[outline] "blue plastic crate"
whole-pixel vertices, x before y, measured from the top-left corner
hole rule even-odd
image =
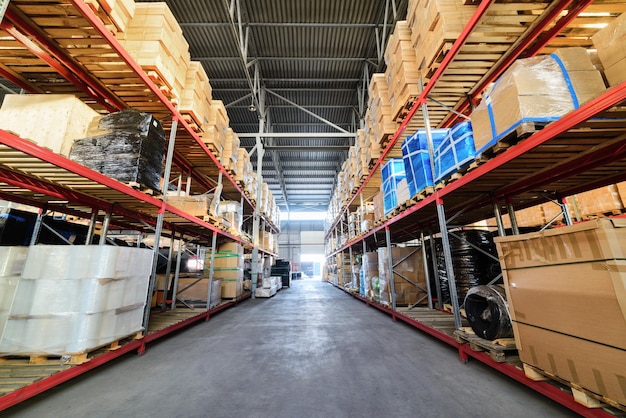
[[[403,160],[405,165],[406,177],[411,197],[420,192],[429,186],[433,186],[433,179],[430,161],[426,131],[421,129],[405,139],[402,145]],[[440,143],[444,140],[450,129],[431,129],[434,148],[438,147]]]
[[[397,185],[401,180],[405,179],[405,171],[403,159],[390,159],[382,168],[382,176],[383,196],[385,215],[392,211],[397,204],[397,199],[396,195]]]
[[[462,122],[453,127],[445,138],[439,145],[435,147],[434,155],[435,167],[435,183],[437,183],[469,165],[475,159],[476,155],[472,130],[470,122]]]

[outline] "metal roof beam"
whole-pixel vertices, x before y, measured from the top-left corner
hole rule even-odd
[[[250,27],[294,27],[299,28],[303,27],[310,28],[364,28],[364,29],[376,27],[378,25],[371,23],[326,23],[322,22],[314,23],[292,22],[277,23],[259,22],[250,22],[243,25]],[[194,22],[192,23],[180,23],[181,28],[190,27],[212,28],[227,27],[231,25],[229,23],[219,22]]]
[[[320,133],[281,133],[272,132],[256,133],[238,133],[239,138],[256,138],[257,136],[275,138],[353,138],[356,134],[341,130],[344,132]]]
[[[365,57],[285,57],[287,56],[269,57],[256,57],[255,60],[262,61],[304,61],[309,62],[313,61],[324,62],[345,62],[347,61],[360,62],[364,61],[369,62],[373,65],[376,65],[376,57],[367,58]],[[213,56],[207,57],[201,56],[203,57],[193,57],[193,61],[207,61],[212,62],[233,61],[237,61],[241,59],[240,57],[226,56],[228,57],[215,57]]]
[[[330,151],[342,151],[349,148],[349,145],[342,146],[266,146],[264,149],[274,151],[291,151],[295,152],[304,151],[325,152]]]
[[[327,83],[338,82],[352,83],[361,81],[361,78],[264,78],[263,80],[266,82],[290,82],[307,83],[314,82],[318,83],[327,82]],[[245,82],[248,80],[244,78],[211,78],[211,84],[218,82]]]

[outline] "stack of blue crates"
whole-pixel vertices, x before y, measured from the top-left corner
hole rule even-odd
[[[434,185],[433,178],[428,149],[428,144],[426,130],[420,129],[412,135],[406,138],[402,144],[402,152],[406,175],[410,196],[412,197],[426,188]],[[433,141],[433,145],[435,149],[440,145],[448,133],[449,129],[432,129],[431,133]]]
[[[475,158],[476,154],[471,123],[469,122],[462,122],[451,128],[442,142],[435,146],[434,154],[435,168],[435,183],[439,183],[453,174],[469,165]]]
[[[382,183],[383,189],[384,211],[385,215],[389,214],[397,205],[397,197],[396,195],[397,185],[401,180],[405,179],[405,169],[403,159],[390,159],[382,168]]]

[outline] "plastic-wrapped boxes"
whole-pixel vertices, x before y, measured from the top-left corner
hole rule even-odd
[[[434,160],[435,174],[434,182],[438,183],[468,165],[475,160],[475,152],[472,128],[470,122],[462,122],[450,129],[443,140],[434,150]]]
[[[397,185],[401,180],[405,179],[405,171],[403,159],[390,159],[382,168],[382,185],[383,191],[384,211],[386,215],[392,211],[397,205],[397,200],[396,191]]]
[[[11,354],[47,354],[58,355],[84,352],[142,330],[143,315],[152,263],[152,252],[146,249],[126,247],[102,246],[54,246],[40,245],[29,248],[24,268],[17,284],[5,328],[0,341],[0,353]]]
[[[162,126],[152,115],[132,109],[128,109],[102,117],[99,122],[97,131],[93,131],[93,136],[75,141],[71,149],[69,158],[91,169],[124,183],[136,183],[143,187],[154,190],[160,190],[160,183],[165,146],[165,138]]]
[[[478,154],[493,146],[500,140],[518,129],[524,131],[519,133],[532,132],[535,124],[544,124],[557,120],[586,101],[601,94],[605,89],[604,83],[600,74],[593,65],[586,50],[582,48],[566,48],[557,50],[553,54],[517,60],[498,80],[486,94],[477,108],[472,112],[471,119],[474,133],[475,147]],[[524,124],[533,124],[528,129]]]
[[[0,339],[7,321],[18,281],[23,269],[29,247],[11,247],[8,246],[4,247],[0,247]]]
[[[411,198],[426,188],[434,186],[433,178],[428,147],[427,135],[425,130],[421,129],[405,139],[402,144],[402,151],[403,159],[410,196]],[[436,150],[448,134],[449,129],[432,129],[431,131],[433,146]]]
[[[581,387],[626,405],[626,395],[622,384],[626,371],[626,260],[626,220],[614,218],[596,220],[546,231],[513,236],[495,238],[504,277],[515,337],[521,361],[546,371]]]
[[[604,73],[610,86],[615,86],[626,80],[626,13],[623,13],[615,19],[607,26],[592,36],[592,40],[604,69]]]

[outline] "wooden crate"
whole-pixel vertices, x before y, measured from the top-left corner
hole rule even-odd
[[[189,116],[200,129],[203,125],[207,124],[209,115],[212,96],[212,90],[206,73],[201,63],[193,61],[191,61],[186,76],[184,90],[183,90],[179,106],[179,110],[181,114]]]
[[[129,22],[134,15],[135,9],[135,4],[134,0],[85,0],[85,2],[113,34],[120,32],[124,32]]]

